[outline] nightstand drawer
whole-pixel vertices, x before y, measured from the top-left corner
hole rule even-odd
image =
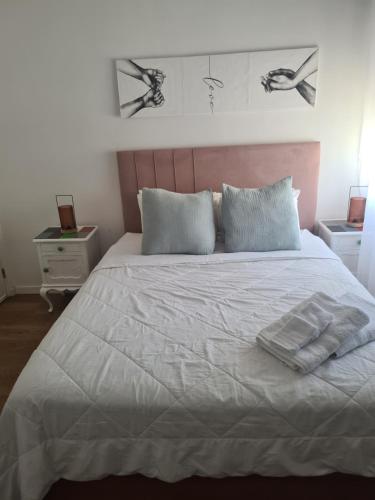
[[[346,252],[355,253],[359,252],[360,247],[361,243],[361,234],[356,235],[352,235],[348,236],[340,237],[333,236],[331,240],[331,249],[335,252]]]
[[[77,243],[39,243],[40,249],[42,254],[53,254],[58,255],[63,254],[82,253],[82,248],[81,244]]]
[[[83,255],[64,255],[59,256],[51,255],[42,255],[41,259],[43,279],[43,283],[49,285],[57,284],[61,285],[68,284],[82,284],[86,279],[88,275],[87,267],[85,263],[85,259]]]

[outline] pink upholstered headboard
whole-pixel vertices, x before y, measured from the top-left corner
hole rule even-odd
[[[214,191],[221,191],[222,182],[238,187],[258,187],[270,184],[288,175],[293,175],[293,186],[301,190],[299,201],[299,209],[301,228],[312,229],[315,221],[320,154],[320,144],[316,142],[304,142],[300,143],[289,143],[172,149],[128,151],[117,152],[120,184],[124,216],[125,230],[129,232],[141,232],[140,214],[136,197],[138,190],[144,187],[156,187],[182,193],[197,192],[210,187]]]

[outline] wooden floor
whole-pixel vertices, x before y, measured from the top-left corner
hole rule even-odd
[[[373,500],[375,496],[375,479],[370,479],[347,475],[334,474],[327,476],[308,478],[302,477],[270,478],[252,475],[248,477],[215,479],[193,477],[176,483],[170,484],[154,479],[148,479],[139,475],[124,477],[111,477],[98,481],[93,481],[85,483],[75,483],[67,481],[60,481],[53,486],[44,500],[172,500],[317,500]]]
[[[38,295],[18,295],[8,298],[0,304],[0,411],[3,406],[18,376],[35,348],[36,348],[51,326],[58,317],[71,298],[60,295],[54,295],[52,299],[54,306],[54,311],[49,314],[47,303]]]
[[[313,478],[268,478],[257,476],[238,478],[210,479],[206,478],[190,478],[171,485],[155,479],[147,479],[139,475],[124,477],[111,477],[98,481],[80,483],[61,480],[53,485],[45,500],[128,500],[175,500],[201,500],[247,499],[266,500],[282,499],[295,500],[358,500],[373,500],[375,496],[375,479],[336,474]],[[37,295],[17,295],[0,304],[0,409],[4,403],[18,375],[33,351],[48,331],[69,301],[69,297],[53,296],[55,308],[53,313],[48,313],[47,304]]]

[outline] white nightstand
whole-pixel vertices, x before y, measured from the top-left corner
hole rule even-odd
[[[35,238],[33,240],[37,248],[42,278],[42,285],[40,291],[40,295],[45,299],[49,306],[49,312],[53,311],[53,306],[47,294],[50,291],[64,293],[64,291],[76,291],[81,287],[100,258],[98,239],[97,226],[84,226],[78,228],[78,232],[68,235],[61,234],[60,228],[48,228]]]
[[[335,253],[339,256],[347,268],[355,275],[357,275],[358,259],[362,236],[362,229],[353,228],[347,225],[345,220],[325,220],[319,222],[319,235],[331,249]]]

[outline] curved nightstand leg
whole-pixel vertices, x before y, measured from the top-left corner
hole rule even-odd
[[[40,290],[40,294],[42,298],[46,301],[49,306],[48,312],[52,312],[53,310],[53,305],[51,301],[48,296],[48,289],[42,287]]]

